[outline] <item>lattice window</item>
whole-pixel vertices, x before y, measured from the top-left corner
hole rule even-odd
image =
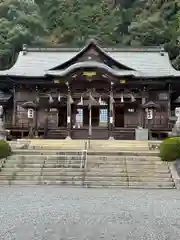
[[[168,100],[168,94],[164,92],[162,92],[158,94],[158,100],[164,101]]]
[[[28,126],[29,122],[27,111],[26,109],[22,108],[22,106],[18,104],[17,106],[16,121],[16,125],[19,126]]]
[[[107,125],[108,121],[108,109],[106,108],[102,109],[100,109],[100,125]]]
[[[80,124],[80,127],[83,123],[83,109],[77,109],[78,114],[77,112],[76,117],[76,124]]]

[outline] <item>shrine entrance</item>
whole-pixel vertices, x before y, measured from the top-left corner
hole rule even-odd
[[[124,121],[125,107],[123,106],[119,106],[115,107],[115,127],[122,128],[124,127]]]
[[[75,115],[72,111],[72,116],[74,116],[72,120],[72,129],[71,127],[72,138],[86,139],[90,138],[91,139],[108,139],[108,105],[100,105],[94,106],[82,105],[78,105],[76,106]]]

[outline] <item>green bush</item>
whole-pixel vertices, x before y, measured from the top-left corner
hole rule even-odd
[[[11,147],[10,146],[7,141],[3,140],[0,140],[0,159],[3,158],[5,158],[11,155],[12,153]]]
[[[173,161],[179,158],[180,158],[180,137],[175,137],[171,138],[168,138],[163,141],[160,145],[160,156],[163,161]]]

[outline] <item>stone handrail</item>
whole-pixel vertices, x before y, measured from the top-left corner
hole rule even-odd
[[[0,170],[3,168],[6,161],[6,159],[4,158],[2,159],[0,159]]]

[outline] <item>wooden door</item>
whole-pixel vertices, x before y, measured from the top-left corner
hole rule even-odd
[[[58,110],[55,108],[51,108],[48,115],[48,129],[54,129],[58,128]]]

